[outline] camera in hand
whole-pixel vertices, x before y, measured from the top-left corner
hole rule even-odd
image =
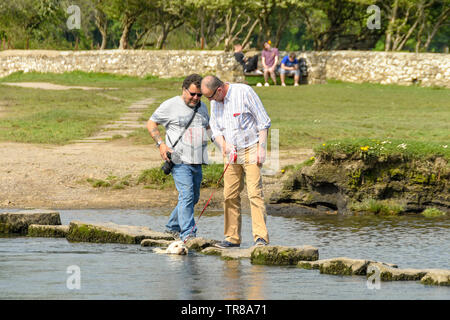
[[[174,164],[171,160],[171,154],[172,153],[168,152],[166,154],[169,159],[165,161],[161,169],[162,169],[165,174],[168,175],[170,174],[174,165]]]

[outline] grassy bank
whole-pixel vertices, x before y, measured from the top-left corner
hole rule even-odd
[[[164,99],[174,94],[174,86],[179,86],[180,79],[160,79],[153,77],[142,78],[96,73],[71,72],[62,74],[16,73],[0,80],[0,141],[9,141],[31,143],[58,144],[65,144],[72,140],[82,139],[89,136],[98,131],[100,126],[112,121],[119,119],[129,105],[138,100],[150,97],[157,99]],[[75,89],[59,91],[16,87],[1,85],[5,82],[48,82],[56,84],[72,86],[88,86],[106,89],[87,91]],[[149,109],[153,109],[157,106],[150,106]]]
[[[91,184],[95,188],[102,188],[123,189],[130,186],[141,185],[145,188],[152,189],[157,189],[174,188],[175,186],[172,175],[167,175],[161,170],[162,162],[161,165],[153,168],[142,171],[138,177],[134,178],[130,175],[123,177],[109,176],[104,179],[94,178],[87,179],[87,182]],[[221,176],[225,166],[221,164],[202,165],[202,174],[203,176],[201,184],[201,188],[223,187],[223,179],[218,186],[217,183]]]
[[[391,140],[393,144],[399,142],[412,146],[416,141],[431,148],[422,148],[423,152],[433,152],[450,143],[450,90],[439,88],[408,87],[394,85],[356,84],[331,81],[327,84],[321,85],[254,87],[261,99],[272,121],[272,129],[279,129],[280,148],[311,148],[331,140],[360,139]],[[157,100],[142,116],[140,120],[146,120],[164,99],[180,94],[182,79],[159,79],[155,77],[142,78],[96,73],[73,72],[64,74],[55,74],[17,73],[0,80],[0,108],[4,109],[0,116],[0,141],[13,141],[63,144],[71,140],[88,136],[104,123],[117,119],[129,104],[142,98],[153,97]],[[1,82],[37,81],[68,85],[92,86],[117,89],[102,92],[122,100],[116,101],[100,96],[97,92],[76,90],[60,91],[49,91],[2,86]],[[153,141],[144,127],[135,131],[130,139],[133,143],[152,144]]]

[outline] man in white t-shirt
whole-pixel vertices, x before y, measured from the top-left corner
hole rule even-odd
[[[165,230],[185,241],[188,237],[195,237],[197,228],[193,229],[195,225],[194,214],[194,207],[199,199],[202,176],[202,164],[207,164],[208,159],[207,150],[209,114],[206,106],[201,100],[202,94],[200,88],[202,77],[196,73],[185,78],[182,85],[182,94],[165,101],[157,108],[148,121],[147,128],[159,149],[162,160],[169,160],[168,152],[173,163],[172,174],[177,189],[179,193],[177,205],[171,214]],[[165,142],[161,137],[157,125],[163,125],[166,130]],[[192,122],[188,125],[192,118]]]

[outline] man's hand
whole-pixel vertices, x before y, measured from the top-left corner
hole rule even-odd
[[[257,164],[263,164],[265,162],[266,158],[266,153],[265,146],[258,144],[257,153]]]
[[[222,151],[223,157],[225,157],[231,153],[235,153],[236,151],[235,145],[229,144],[225,141],[224,142],[222,145]]]
[[[160,154],[162,159],[165,161],[169,160],[169,158],[167,156],[167,152],[173,153],[173,150],[168,147],[165,143],[161,143],[160,147],[159,148]]]

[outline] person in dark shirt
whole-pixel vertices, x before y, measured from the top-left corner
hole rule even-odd
[[[244,72],[250,72],[256,70],[257,70],[258,56],[258,55],[249,58],[245,57],[244,53],[242,52],[242,48],[243,49],[241,44],[237,44],[235,45],[234,46],[234,56],[237,62],[241,64],[243,67]]]

